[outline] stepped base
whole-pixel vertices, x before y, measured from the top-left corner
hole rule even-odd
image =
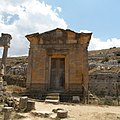
[[[25,94],[28,96],[32,98],[35,98],[39,100],[49,102],[49,101],[52,102],[53,100],[53,103],[58,102],[73,102],[73,96],[78,96],[79,97],[79,101],[82,103],[84,103],[84,96],[82,92],[80,91],[48,91],[42,92],[44,91],[33,90],[35,91],[30,91],[27,93]]]
[[[60,101],[59,93],[50,93],[48,94],[47,95],[45,101],[47,103],[59,103]]]
[[[59,103],[59,100],[53,100],[47,99],[46,98],[45,103]]]

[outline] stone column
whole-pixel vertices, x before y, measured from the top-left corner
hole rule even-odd
[[[4,48],[3,53],[1,66],[4,65],[4,69],[3,67],[4,71],[4,74],[6,74],[6,61],[8,50],[8,46],[4,46]]]
[[[4,115],[3,113],[4,117],[3,115],[4,119],[2,120],[11,120],[11,114],[13,110],[13,107],[4,107],[3,110]]]
[[[25,110],[27,107],[28,97],[26,95],[25,97],[21,97],[19,103],[19,109],[21,110]]]
[[[4,65],[1,65],[0,72],[0,95],[3,95],[3,81],[4,69]]]

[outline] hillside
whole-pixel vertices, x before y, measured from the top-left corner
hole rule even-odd
[[[111,48],[109,49],[95,50],[89,51],[88,54],[89,57],[88,58],[89,60],[93,60],[95,56],[96,59],[97,58],[102,57],[100,58],[104,60],[104,57],[109,57],[109,59],[120,59],[120,48]],[[20,63],[24,63],[28,62],[27,59],[28,61],[27,57],[28,58],[27,56],[20,56],[18,57],[8,57],[7,60],[7,66],[12,66]]]
[[[119,107],[113,106],[103,106],[106,105],[119,105],[119,101],[118,101],[120,94],[120,61],[119,63],[120,58],[119,51],[120,53],[120,48],[113,48],[111,49],[102,50],[94,51],[89,51],[89,58],[88,56],[89,62],[89,81],[88,85],[89,89],[88,93],[89,103],[90,105],[85,105],[66,102],[61,102],[58,104],[51,104],[39,101],[38,99],[30,99],[35,101],[35,110],[31,112],[21,112],[20,115],[24,117],[20,119],[23,120],[32,120],[47,119],[45,120],[55,119],[57,120],[56,116],[57,114],[52,112],[54,111],[53,110],[62,108],[68,111],[68,117],[64,119],[67,120],[77,120],[81,119],[86,120],[92,119],[93,120],[104,120],[102,119],[111,120],[120,120]],[[20,57],[9,57],[7,60],[7,74],[4,78],[5,82],[6,80],[8,84],[6,87],[6,91],[9,93],[15,93],[12,95],[22,95],[19,93],[25,93],[26,88],[25,88],[27,69],[28,57],[26,56],[22,56]],[[48,117],[41,115],[41,113],[49,114]],[[12,117],[16,117],[17,111],[16,114],[14,113]],[[35,113],[40,113],[40,116],[36,116],[38,115]],[[2,114],[0,114],[0,119],[2,118]],[[14,97],[19,100],[19,97]]]
[[[99,95],[108,95],[114,96],[117,94],[116,91],[120,85],[120,48],[110,48],[112,49],[99,50],[93,51],[89,51],[88,57],[89,69],[89,90],[93,93]],[[27,67],[28,57],[26,56],[23,56],[19,57],[8,57],[7,60],[7,77],[5,77],[5,79],[9,85],[10,84],[18,85],[24,87],[25,87],[26,76],[27,72]],[[117,84],[117,88],[116,86]]]
[[[96,50],[89,51],[89,55],[93,55],[104,54],[111,54],[115,52],[120,52],[120,48],[113,48],[115,47],[108,49]]]

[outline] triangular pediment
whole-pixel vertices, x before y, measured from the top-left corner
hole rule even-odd
[[[92,33],[77,33],[69,29],[63,30],[65,29],[57,28],[40,34],[39,33],[29,34],[31,35],[26,35],[27,39],[29,40],[31,44],[73,44],[80,43],[82,40],[84,44],[84,41],[86,40],[80,38],[84,38],[86,39],[85,37],[86,36],[90,37],[88,38],[87,39],[90,39]],[[81,41],[79,40],[81,39]]]
[[[57,28],[58,29],[55,29],[51,31],[50,31],[40,34],[40,38],[43,40],[43,44],[60,44],[64,43],[62,44],[66,43],[67,35],[65,30]]]

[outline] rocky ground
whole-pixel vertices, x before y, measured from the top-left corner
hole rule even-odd
[[[52,109],[61,108],[62,108],[68,111],[68,118],[65,120],[120,120],[120,111],[119,113],[120,107],[106,106],[93,106],[87,105],[71,104],[60,104],[56,105],[50,104],[41,103],[37,102],[36,105],[36,110],[41,110],[52,111]],[[38,120],[40,119],[39,117]]]
[[[35,106],[36,110],[33,111],[28,113],[20,113],[18,117],[17,117],[12,120],[18,120],[20,117],[20,120],[61,120],[57,118],[55,118],[56,114],[57,113],[53,113],[52,110],[55,109],[61,108],[67,110],[68,112],[68,117],[63,119],[66,120],[120,120],[120,107],[118,106],[97,106],[89,105],[73,104],[64,103],[56,104],[57,105],[48,103],[40,102],[36,102]],[[33,114],[34,112],[39,113],[41,113],[41,115],[35,114]],[[51,115],[48,117],[49,116],[44,116],[45,113]]]

